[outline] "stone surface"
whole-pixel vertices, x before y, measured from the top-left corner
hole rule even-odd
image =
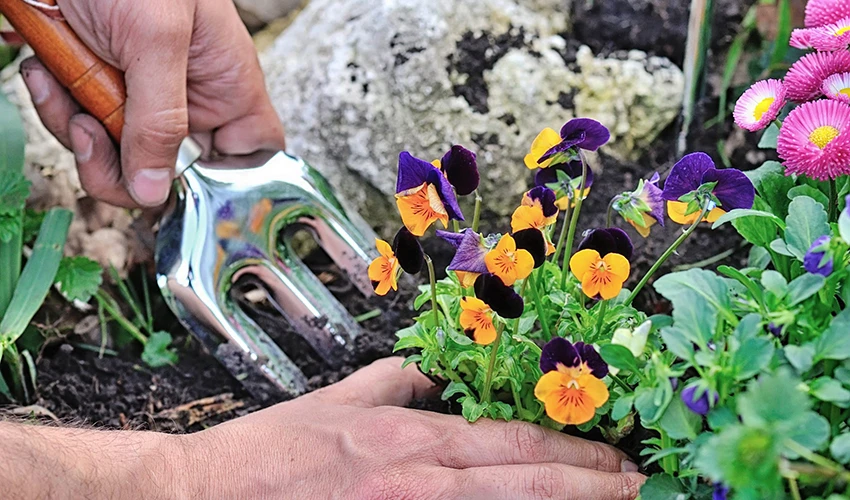
[[[287,129],[289,149],[322,171],[345,199],[352,203],[374,226],[389,230],[400,223],[393,207],[397,154],[404,149],[428,161],[440,157],[453,142],[468,146],[479,154],[485,205],[500,215],[509,216],[532,177],[521,161],[533,139],[544,126],[556,128],[575,115],[598,119],[611,129],[615,138],[602,152],[622,160],[636,160],[654,137],[676,117],[683,92],[682,72],[667,60],[632,50],[596,59],[587,47],[575,49],[576,44],[562,38],[568,24],[564,0],[456,0],[363,2],[358,0],[312,0],[290,26],[261,57],[272,99]],[[471,218],[470,202],[462,205]]]

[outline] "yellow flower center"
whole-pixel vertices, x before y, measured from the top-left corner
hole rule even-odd
[[[849,97],[850,97],[850,88],[844,88],[839,91],[840,94],[843,94]]]
[[[834,34],[835,37],[838,37],[849,31],[850,31],[850,26],[845,26],[836,31]]]
[[[770,108],[776,99],[772,97],[768,97],[759,102],[755,108],[753,114],[756,121],[761,120],[763,116]]]
[[[826,125],[817,128],[810,134],[809,139],[810,141],[821,149],[823,149],[839,135],[839,130],[831,126]]]

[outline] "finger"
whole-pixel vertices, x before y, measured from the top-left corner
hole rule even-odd
[[[444,466],[459,469],[464,468],[515,464],[558,463],[607,472],[635,472],[639,469],[624,453],[611,446],[578,438],[536,425],[518,421],[508,422],[482,419],[471,425],[463,419],[439,414],[424,414],[434,422],[434,427],[439,429],[440,443],[432,448],[439,463]]]
[[[646,479],[643,475],[636,473],[611,473],[579,468],[572,466],[552,463],[532,465],[514,465],[474,468],[454,471],[454,478],[452,482],[457,484],[458,497],[467,498],[522,500],[527,499],[604,500],[632,500],[637,497],[641,486]]]
[[[403,406],[414,399],[432,396],[435,385],[417,369],[415,365],[410,365],[401,370],[402,357],[392,357],[379,360],[361,369],[339,382],[316,391],[305,396],[326,402],[363,407],[390,406]]]
[[[267,107],[255,113],[230,122],[218,129],[214,136],[214,144],[215,150],[228,154],[237,155],[249,154],[261,150],[285,150],[285,141],[283,127],[278,117],[268,102]]]
[[[85,114],[77,114],[70,119],[68,127],[69,148],[73,151],[76,159],[80,181],[83,189],[93,197],[110,204],[127,208],[134,208],[138,206],[128,193],[122,181],[121,169],[118,155],[113,142],[102,124],[93,117]]]
[[[152,2],[145,7],[152,11],[145,14],[157,20],[155,26],[137,33],[138,50],[128,59],[125,76],[127,92],[124,127],[121,142],[121,157],[122,173],[129,193],[139,205],[147,207],[159,206],[166,201],[171,185],[180,143],[188,134],[188,119],[186,87],[189,45],[191,38],[192,12],[177,8],[181,3]]]
[[[36,57],[31,57],[22,61],[20,67],[22,77],[30,93],[35,108],[42,122],[51,134],[55,136],[60,143],[67,148],[71,148],[69,133],[69,124],[71,117],[80,111],[80,107],[73,99],[67,91],[43,65]]]

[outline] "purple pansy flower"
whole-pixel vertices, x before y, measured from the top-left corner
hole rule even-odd
[[[395,236],[392,246],[393,251],[401,268],[408,274],[417,274],[422,268],[424,264],[424,252],[419,241],[406,227],[402,226]]]
[[[457,195],[464,196],[470,194],[478,188],[480,180],[476,154],[460,145],[453,145],[449,151],[445,153],[440,162],[440,168],[445,174],[449,182],[455,188]]]
[[[403,221],[414,236],[422,236],[427,229],[433,222],[440,220],[446,226],[449,219],[464,220],[452,186],[440,170],[432,164],[417,158],[404,151],[399,156],[396,201]]]
[[[589,249],[596,250],[602,258],[609,253],[617,253],[630,260],[633,254],[633,245],[627,233],[621,229],[617,228],[599,228],[589,230],[585,232],[585,236],[579,245],[579,250]]]
[[[560,132],[561,142],[548,150],[538,161],[538,163],[542,162],[557,154],[573,148],[591,151],[595,151],[601,146],[608,142],[610,138],[610,132],[605,126],[595,120],[587,118],[576,118],[565,123]]]
[[[524,194],[522,202],[522,205],[529,206],[540,205],[542,209],[545,218],[555,217],[558,213],[558,209],[556,205],[556,193],[551,189],[544,186],[536,186]]]
[[[715,483],[713,486],[712,500],[727,500],[729,491],[729,487],[721,483]]]
[[[566,339],[556,336],[543,347],[540,359],[540,369],[544,374],[558,369],[558,365],[562,365],[566,368],[579,368],[584,362],[591,374],[600,379],[604,378],[609,372],[608,366],[592,346],[581,342],[573,344]]]
[[[512,233],[517,249],[523,249],[529,252],[534,260],[534,268],[538,268],[545,263],[548,244],[542,232],[535,228],[530,228],[517,231]]]
[[[465,232],[472,230],[467,228],[462,231],[458,233],[442,230],[437,230],[436,235],[444,240],[450,244],[453,248],[457,249],[463,239]]]
[[[461,233],[461,237],[457,246],[457,250],[447,269],[451,271],[458,271],[476,273],[488,273],[484,258],[488,249],[480,235],[468,228]],[[446,232],[438,231],[438,234],[445,239]],[[447,233],[450,234],[458,234],[456,233]],[[452,239],[456,239],[453,235]]]
[[[816,239],[812,244],[804,256],[803,263],[805,270],[810,273],[827,277],[833,272],[834,264],[832,257],[827,255],[828,248],[831,241],[831,236],[825,235]]]
[[[697,383],[685,387],[681,394],[681,399],[690,410],[695,413],[703,416],[708,414],[712,406],[717,403],[719,399],[719,395],[710,389],[706,389]],[[712,401],[709,400],[710,396]]]
[[[783,328],[782,325],[778,325],[772,322],[770,322],[767,326],[767,330],[773,335],[777,337],[781,337]]]
[[[739,170],[733,169],[717,169],[712,159],[705,153],[697,152],[685,156],[674,166],[666,180],[662,194],[663,199],[670,201],[679,201],[681,197],[698,189],[704,183],[717,182],[711,193],[719,201],[721,209],[727,212],[734,209],[750,209],[753,205],[755,194],[754,186],[747,176]]]
[[[477,277],[474,286],[475,296],[486,304],[501,317],[509,319],[518,318],[522,315],[524,304],[523,300],[513,287],[505,285],[501,278],[491,273],[484,273]]]
[[[544,186],[550,184],[558,183],[557,171],[562,171],[571,179],[577,179],[581,177],[582,173],[582,163],[580,159],[574,161],[553,165],[547,168],[538,169],[535,175],[535,186]],[[590,188],[593,183],[593,169],[587,168],[585,183],[585,188]]]

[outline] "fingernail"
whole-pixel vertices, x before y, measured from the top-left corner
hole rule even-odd
[[[166,201],[171,185],[171,172],[166,169],[146,169],[138,172],[132,180],[130,187],[131,193],[136,201],[141,205],[150,206],[156,206],[161,204]]]
[[[35,105],[39,105],[46,101],[49,96],[49,88],[44,74],[40,69],[22,68],[22,75],[30,92],[32,101]]]
[[[625,460],[621,462],[621,471],[624,473],[638,472],[639,469],[637,464],[629,460]]]
[[[92,133],[82,126],[72,120],[69,127],[69,136],[73,152],[78,163],[84,163],[89,161],[92,155],[94,139]]]

